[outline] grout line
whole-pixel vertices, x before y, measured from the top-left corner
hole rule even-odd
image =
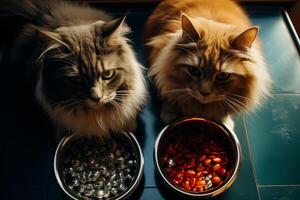
[[[247,141],[248,149],[250,158],[250,162],[253,174],[257,192],[259,200],[261,200],[260,194],[258,186],[257,174],[256,171],[255,164],[251,149],[250,142],[248,135],[247,127],[246,122],[245,116],[243,116],[243,120],[244,124],[246,137]]]
[[[292,184],[290,185],[258,185],[258,187],[262,188],[277,187],[300,187],[300,184]]]
[[[272,93],[271,96],[273,95],[274,96],[290,96],[295,95],[296,96],[300,96],[300,93]]]

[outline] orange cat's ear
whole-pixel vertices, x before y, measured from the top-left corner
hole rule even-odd
[[[251,48],[254,41],[256,39],[259,28],[258,29],[257,25],[246,30],[237,36],[232,42],[232,47],[237,50],[246,51]]]
[[[181,18],[182,32],[183,30],[182,36],[182,40],[186,42],[195,42],[200,38],[198,33],[191,21],[186,14],[182,14]]]

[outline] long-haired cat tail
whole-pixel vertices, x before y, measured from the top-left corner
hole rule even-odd
[[[150,73],[159,91],[163,101],[163,105],[160,118],[165,122],[169,122],[179,117],[194,115],[225,122],[229,127],[233,128],[232,114],[251,111],[260,104],[265,97],[269,95],[270,85],[270,78],[260,50],[260,46],[257,36],[259,28],[252,25],[244,10],[234,1],[229,0],[165,0],[160,3],[147,20],[145,33],[147,58],[150,66]]]
[[[13,44],[10,57],[14,64],[16,70],[23,70],[27,74],[26,81],[33,83],[33,98],[43,109],[58,128],[75,133],[103,137],[108,136],[110,132],[134,131],[137,114],[146,101],[146,87],[141,65],[138,62],[126,36],[130,29],[122,18],[115,19],[103,11],[84,5],[68,1],[58,1],[24,0],[16,2],[10,9],[11,14],[23,19],[25,23],[17,38]]]

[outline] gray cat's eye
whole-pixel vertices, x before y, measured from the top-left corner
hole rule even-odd
[[[219,81],[225,81],[229,79],[230,77],[230,73],[222,72],[216,75],[216,80]]]
[[[115,70],[107,70],[103,72],[102,77],[104,80],[108,80],[113,78],[115,74]]]

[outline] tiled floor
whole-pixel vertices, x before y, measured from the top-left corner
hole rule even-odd
[[[273,97],[267,100],[262,108],[250,116],[240,116],[236,118],[236,126],[235,130],[240,140],[243,152],[243,161],[240,173],[236,181],[228,191],[227,191],[216,199],[257,200],[295,200],[300,199],[300,157],[298,152],[300,148],[300,120],[300,63],[299,54],[279,8],[275,9],[264,8],[264,10],[249,8],[253,22],[260,25],[260,36],[263,46],[264,53],[273,81]],[[5,101],[0,104],[0,119],[3,130],[0,149],[1,161],[0,170],[3,174],[0,185],[0,199],[42,200],[47,199],[54,200],[65,199],[54,177],[52,164],[55,145],[51,131],[47,131],[43,125],[37,125],[38,121],[34,117],[30,120],[15,115],[19,108],[6,105],[11,101]],[[157,94],[151,89],[152,102],[142,112],[140,118],[143,125],[137,135],[142,145],[145,158],[145,172],[140,191],[136,195],[136,199],[146,200],[177,199],[169,193],[164,192],[156,177],[153,162],[153,148],[155,139],[162,126],[158,118]],[[141,40],[143,25],[149,12],[145,12],[145,9],[132,9],[127,19],[128,24],[132,26],[135,46],[139,59],[143,60]]]

